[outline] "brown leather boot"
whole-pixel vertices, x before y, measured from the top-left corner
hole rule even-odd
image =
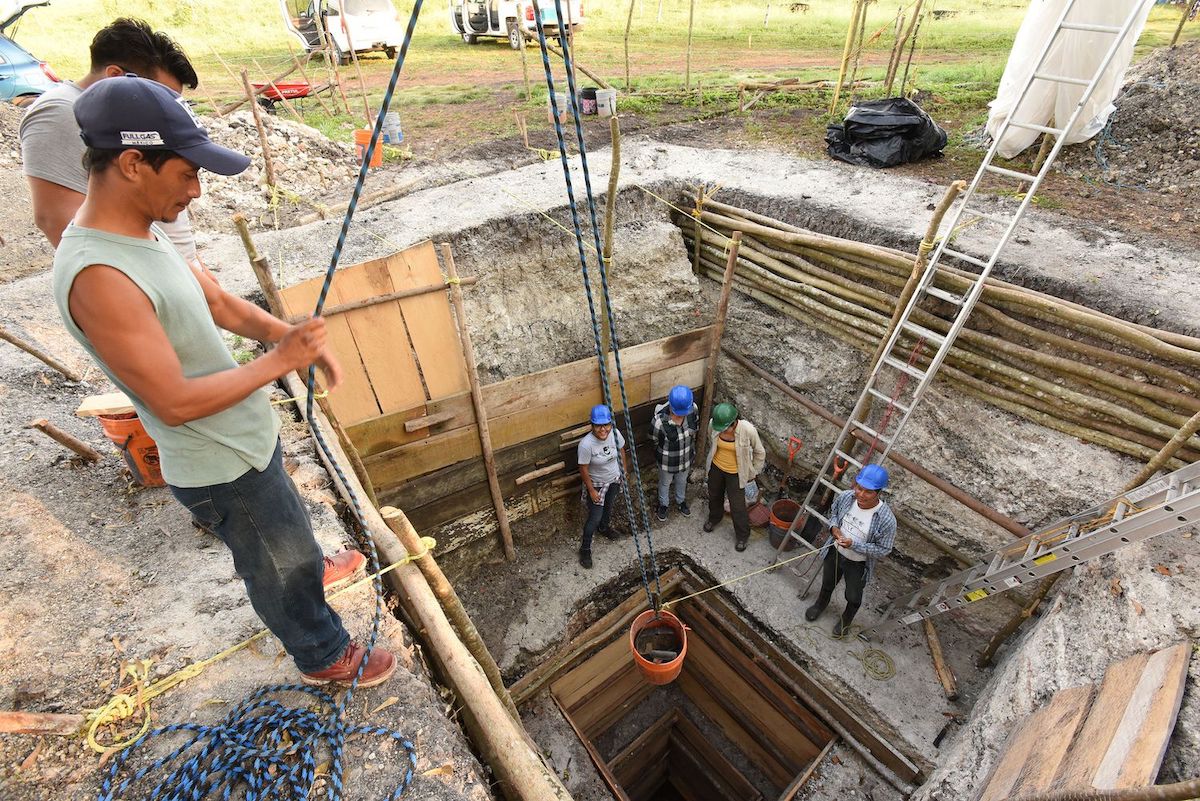
[[[331,557],[325,555],[324,560],[323,588],[327,591],[349,583],[353,579],[365,574],[366,558],[362,553],[354,550],[345,550]]]
[[[366,651],[364,647],[352,642],[343,654],[333,665],[319,672],[301,674],[303,683],[315,686],[330,684],[349,685],[356,674]],[[397,662],[394,655],[380,647],[376,647],[371,653],[358,686],[360,688],[370,688],[383,683],[389,679],[395,671]]]

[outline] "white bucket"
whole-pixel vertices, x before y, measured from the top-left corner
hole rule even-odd
[[[384,117],[382,131],[382,141],[387,144],[396,145],[403,141],[403,134],[401,128],[400,118],[398,112],[388,112]]]
[[[566,123],[571,116],[571,111],[567,93],[555,92],[554,99],[557,104],[559,124]],[[547,106],[548,121],[554,123],[554,107],[551,103],[551,99],[548,95]]]
[[[598,117],[611,117],[616,115],[616,101],[617,91],[614,89],[598,89],[596,94],[597,110]]]

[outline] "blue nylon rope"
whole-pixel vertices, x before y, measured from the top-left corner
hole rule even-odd
[[[623,375],[615,316],[613,311],[590,176],[575,84],[572,75],[572,55],[568,37],[563,33],[561,0],[554,0],[559,26],[559,39],[564,58],[572,114],[580,153],[582,170],[604,304],[608,315],[609,330],[625,424],[626,440],[632,457],[633,477],[637,479],[639,505],[642,521],[639,527],[627,482],[621,482],[621,489],[637,554],[644,588],[652,608],[658,609],[661,596],[661,585],[639,465]],[[612,399],[606,361],[603,351],[584,240],[558,107],[545,32],[538,0],[533,0],[535,16],[553,120],[566,187],[592,329],[605,403],[612,409]],[[641,545],[641,537],[644,530],[655,584],[655,592],[651,592]]]
[[[169,772],[144,797],[152,801],[196,801],[215,796],[227,801],[239,790],[247,801],[308,800],[316,777],[318,745],[326,744],[331,756],[326,797],[335,801],[343,796],[343,754],[346,740],[353,735],[374,735],[393,739],[405,750],[407,758],[403,776],[386,801],[398,799],[412,783],[416,768],[416,747],[401,733],[378,726],[347,723],[344,713],[357,688],[370,655],[377,643],[383,612],[379,557],[358,500],[314,419],[315,366],[310,366],[307,378],[307,419],[314,438],[348,491],[353,511],[366,540],[375,596],[375,609],[365,654],[351,684],[340,700],[319,689],[299,684],[268,685],[250,694],[217,725],[174,724],[149,731],[120,752],[102,780],[98,801],[111,801],[147,777],[164,772],[179,758],[187,759]],[[424,0],[415,0],[404,39],[389,81],[313,314],[321,315],[369,169]],[[184,731],[193,735],[166,755],[118,782],[119,772],[138,747],[151,738]],[[289,707],[268,696],[288,691],[309,695],[309,706]]]

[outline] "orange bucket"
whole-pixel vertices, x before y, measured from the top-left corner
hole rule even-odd
[[[648,683],[656,685],[669,684],[678,677],[682,669],[687,648],[686,626],[670,611],[650,609],[640,614],[633,622],[630,632],[630,645],[634,661]]]
[[[166,486],[161,474],[158,450],[155,442],[145,430],[136,413],[131,412],[117,415],[99,415],[98,418],[107,437],[119,447],[136,482],[140,485],[150,487]]]
[[[372,129],[356,129],[354,132],[354,139],[360,164],[363,162],[371,140],[373,131]],[[382,167],[383,159],[383,153],[382,138],[377,144],[372,156],[369,167]]]

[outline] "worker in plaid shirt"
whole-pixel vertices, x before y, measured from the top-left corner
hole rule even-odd
[[[670,490],[674,488],[675,500],[682,516],[690,516],[690,510],[686,501],[686,482],[694,460],[695,441],[699,425],[699,415],[691,389],[683,385],[677,385],[670,390],[667,401],[656,407],[651,426],[659,471],[657,516],[659,521],[666,521],[670,500]]]

